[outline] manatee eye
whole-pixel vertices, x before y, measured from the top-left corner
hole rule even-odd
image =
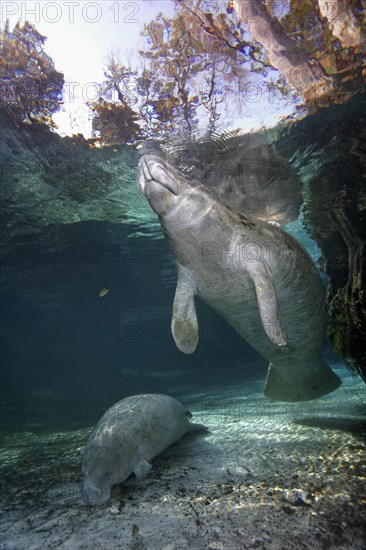
[[[112,475],[112,472],[110,471],[106,471],[103,476],[105,479],[109,479]]]

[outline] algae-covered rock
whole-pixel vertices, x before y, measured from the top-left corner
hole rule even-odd
[[[322,248],[324,257],[324,268],[330,278],[327,293],[327,304],[329,319],[328,331],[336,350],[343,358],[352,371],[357,372],[366,380],[366,357],[365,353],[366,331],[366,305],[365,292],[366,284],[365,261],[365,244],[366,210],[362,205],[365,199],[365,183],[355,175],[353,186],[347,184],[347,178],[345,172],[352,173],[352,166],[343,165],[335,167],[334,180],[330,182],[330,173],[325,174],[316,182],[309,184],[309,194],[306,205],[306,218],[312,234]]]

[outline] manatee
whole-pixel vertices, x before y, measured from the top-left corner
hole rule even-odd
[[[198,343],[198,325],[195,303],[195,294],[211,307],[264,357],[270,361],[264,391],[266,396],[274,400],[294,402],[311,400],[334,391],[342,382],[320,356],[325,335],[325,292],[317,269],[308,253],[294,238],[275,225],[242,214],[222,203],[216,195],[196,181],[186,179],[168,162],[155,153],[141,155],[139,163],[139,187],[156,213],[177,263],[178,281],[173,304],[172,334],[178,349],[184,353],[193,353]]]
[[[207,188],[211,190],[218,196],[220,201],[237,211],[267,221],[276,221],[282,225],[298,218],[302,202],[300,178],[287,160],[283,158],[273,143],[269,144],[261,134],[244,134],[238,131],[228,131],[207,139],[203,138],[197,142],[188,140],[178,145],[165,144],[161,151],[160,156],[168,153],[170,162],[182,173],[199,180]],[[149,152],[157,153],[156,144],[153,152],[151,143]]]
[[[83,498],[85,503],[89,505],[99,505],[109,500],[111,495],[111,488],[127,479],[133,472],[138,480],[144,479],[152,467],[149,461],[179,439],[187,432],[197,430],[208,430],[204,425],[191,423],[189,419],[192,415],[176,400],[168,395],[156,394],[142,394],[125,398],[107,410],[94,429],[84,449],[82,468],[83,478]]]

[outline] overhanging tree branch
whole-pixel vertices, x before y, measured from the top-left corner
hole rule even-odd
[[[355,15],[352,10],[352,5],[344,0],[318,0],[319,8],[321,15],[326,18],[333,35],[340,40],[342,46],[346,48],[350,47],[357,48],[363,43],[365,43],[366,37],[364,32],[358,24]]]
[[[293,86],[301,95],[306,104],[314,104],[324,96],[329,96],[334,90],[333,78],[325,75],[317,60],[308,57],[304,51],[290,38],[286,34],[278,20],[270,16],[262,0],[234,0],[231,4],[242,22],[248,25],[249,32],[255,41],[259,42],[266,50],[270,64],[284,75],[289,85]]]

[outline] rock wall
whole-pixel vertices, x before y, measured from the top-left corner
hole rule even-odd
[[[281,128],[273,132],[273,138],[281,151],[291,162],[302,178],[304,202],[303,209],[305,225],[312,237],[318,244],[323,254],[322,267],[329,277],[329,283],[327,291],[328,332],[335,349],[342,357],[352,372],[360,375],[366,382],[366,286],[365,253],[366,231],[366,94],[355,97],[349,104],[332,107],[293,125]]]

